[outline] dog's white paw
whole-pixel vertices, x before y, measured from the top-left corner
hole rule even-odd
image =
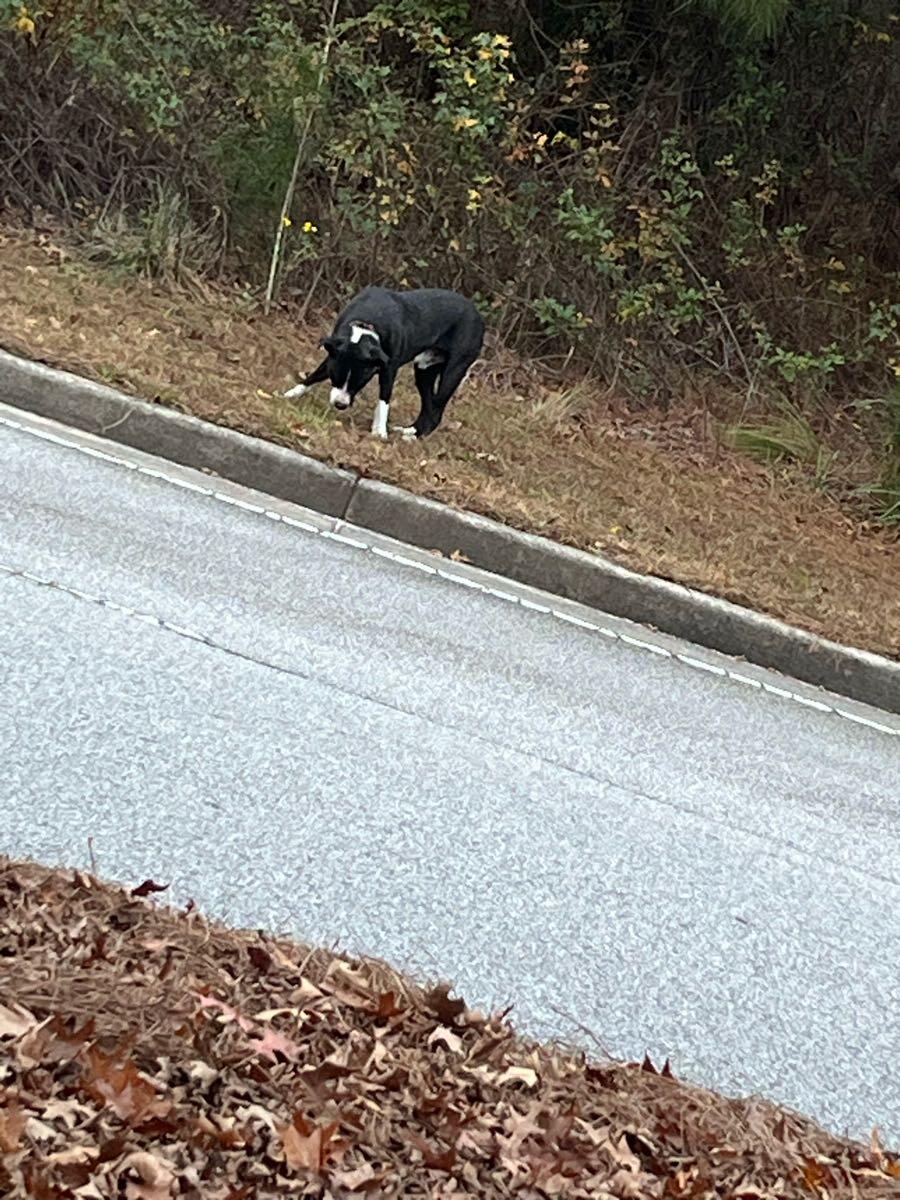
[[[414,426],[392,426],[393,430],[401,435],[404,440],[415,440],[418,435]]]
[[[388,441],[388,435],[387,431],[377,430],[372,430],[372,436],[378,440],[384,441]]]
[[[288,399],[292,399],[301,397],[306,392],[307,388],[305,384],[301,383],[296,385],[284,393],[284,397]]]

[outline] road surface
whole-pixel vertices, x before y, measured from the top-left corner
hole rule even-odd
[[[160,478],[85,453],[80,435],[0,408],[0,851],[45,862],[86,865],[90,835],[101,873],[120,879],[171,879],[174,900],[193,898],[214,915],[382,956],[416,971],[452,978],[471,1004],[515,1004],[515,1021],[528,1032],[598,1040],[616,1056],[671,1058],[676,1074],[732,1092],[758,1091],[859,1136],[877,1123],[892,1143],[900,1141],[900,743],[886,714],[882,730],[755,688],[366,550],[188,489],[215,481],[159,462]],[[111,456],[146,464],[152,460],[109,445]],[[723,660],[686,647],[702,664]]]

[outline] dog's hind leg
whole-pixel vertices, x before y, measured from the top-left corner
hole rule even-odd
[[[328,359],[326,358],[320,365],[311,372],[298,384],[284,393],[285,398],[291,399],[301,397],[309,387],[324,381],[328,375]]]
[[[434,404],[435,391],[443,368],[441,361],[435,361],[429,351],[414,361],[414,373],[415,383],[420,396],[420,412],[414,424],[410,426],[395,426],[395,431],[400,432],[404,438],[411,440],[418,436],[417,430],[420,425],[428,423]]]
[[[446,406],[465,378],[474,360],[466,358],[448,362],[441,370],[441,376],[435,393],[427,407],[423,403],[423,408],[413,427],[417,438],[423,438],[436,430],[441,423]]]

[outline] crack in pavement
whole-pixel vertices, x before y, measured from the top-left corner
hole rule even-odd
[[[869,867],[865,869],[831,856],[813,855],[801,844],[785,839],[780,840],[776,852],[767,836],[739,823],[725,820],[688,805],[635,788],[627,783],[576,767],[526,748],[507,745],[467,727],[441,722],[439,728],[478,742],[492,749],[514,754],[545,767],[557,770],[585,782],[616,789],[632,798],[689,816],[694,819],[730,832],[738,832],[764,844],[770,856],[783,858],[788,850],[820,865],[824,862],[843,870],[899,888],[900,878],[884,874]],[[0,563],[0,573],[128,616],[249,664],[298,680],[316,685],[409,719],[434,725],[433,719],[404,706],[373,694],[356,690],[324,677],[260,657],[158,616],[35,574],[26,570]]]

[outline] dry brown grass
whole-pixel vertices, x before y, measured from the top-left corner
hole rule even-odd
[[[866,526],[804,481],[781,477],[723,448],[710,436],[702,412],[618,413],[600,391],[555,398],[518,366],[492,351],[451,407],[441,431],[423,444],[377,443],[368,436],[369,405],[342,421],[325,411],[323,393],[312,392],[298,409],[276,397],[315,361],[321,326],[299,328],[286,311],[265,318],[237,290],[211,289],[188,295],[132,278],[119,281],[80,262],[49,234],[8,228],[0,233],[0,341],[6,348],[76,371],[228,426],[297,447],[306,453],[576,546],[603,553],[626,565],[692,586],[765,612],[812,631],[883,654],[900,657],[900,542],[896,533]],[[396,420],[414,416],[413,388],[405,378],[398,392]]]
[[[667,1068],[588,1061],[581,1054],[523,1040],[500,1018],[473,1013],[444,986],[426,989],[381,963],[353,960],[261,934],[235,932],[190,913],[158,908],[142,896],[158,888],[149,881],[130,893],[78,874],[0,859],[0,1192],[4,1197],[68,1200],[121,1196],[131,1200],[262,1200],[294,1194],[343,1200],[354,1195],[535,1200],[733,1197],[740,1200],[887,1199],[900,1195],[900,1163],[874,1136],[868,1148],[828,1134],[811,1123],[762,1100],[733,1101],[673,1079]]]

